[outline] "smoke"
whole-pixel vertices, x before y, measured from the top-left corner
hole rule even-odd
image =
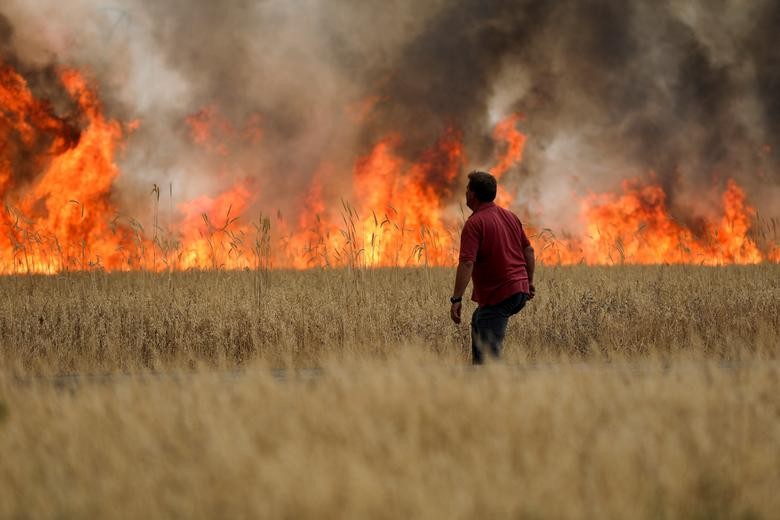
[[[451,127],[462,132],[470,168],[489,166],[497,154],[489,133],[498,118],[516,111],[525,115],[521,129],[530,136],[523,163],[509,172],[505,183],[518,193],[518,204],[553,224],[571,219],[570,193],[616,188],[621,178],[655,176],[665,189],[679,218],[692,219],[708,209],[707,193],[730,177],[738,179],[765,213],[775,214],[780,174],[780,53],[774,39],[780,21],[780,4],[773,0],[625,1],[468,0],[395,2],[335,0],[209,2],[205,0],[123,1],[110,5],[92,0],[77,0],[62,10],[57,2],[10,0],[0,11],[0,52],[34,71],[57,63],[87,68],[99,81],[101,94],[112,116],[141,121],[140,129],[129,137],[118,198],[129,209],[156,183],[172,182],[182,198],[216,192],[239,179],[251,179],[260,207],[296,210],[309,183],[327,167],[324,195],[334,201],[350,195],[353,162],[385,135],[399,134],[403,156],[415,161]],[[194,145],[186,118],[206,107],[224,124],[220,155]],[[431,168],[428,180],[444,194],[452,193],[452,182]],[[240,138],[255,122],[263,131],[259,141]]]
[[[488,164],[491,151],[485,140],[491,112],[520,111],[526,115],[524,129],[531,137],[523,165],[519,173],[520,199],[549,216],[566,217],[570,191],[613,189],[619,179],[654,175],[668,194],[670,203],[680,219],[693,218],[711,208],[701,199],[714,195],[730,176],[754,193],[768,213],[777,211],[770,202],[778,193],[778,128],[780,52],[774,42],[780,11],[777,2],[632,2],[601,0],[588,3],[564,0],[555,2],[460,1],[451,3],[428,22],[424,31],[404,45],[396,61],[388,68],[381,116],[376,118],[382,131],[395,127],[406,128],[413,154],[452,120],[465,129],[474,160]]]

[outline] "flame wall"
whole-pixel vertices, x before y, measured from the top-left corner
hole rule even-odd
[[[57,3],[9,0],[0,10],[0,191],[6,209],[0,219],[0,270],[7,272],[101,268],[112,269],[267,266],[452,264],[456,256],[465,174],[472,168],[490,169],[502,180],[498,201],[518,212],[533,232],[539,257],[549,263],[750,263],[778,259],[780,108],[780,54],[773,40],[780,12],[777,2],[703,2],[541,1],[381,2],[215,2],[174,0],[162,3],[124,1],[110,7],[91,0],[75,0],[62,10]]]

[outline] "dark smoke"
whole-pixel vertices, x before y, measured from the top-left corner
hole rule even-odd
[[[755,1],[746,15],[750,21],[738,26],[734,2],[628,2],[612,0],[515,2],[468,0],[451,3],[428,23],[424,31],[406,44],[385,73],[390,78],[381,89],[385,99],[374,122],[380,131],[403,129],[413,155],[453,120],[464,129],[473,149],[487,153],[478,136],[485,134],[489,99],[494,94],[498,75],[518,70],[530,83],[524,89],[506,93],[515,99],[514,108],[527,114],[525,129],[532,138],[523,168],[526,176],[548,171],[546,148],[563,134],[576,134],[586,156],[596,155],[600,163],[583,169],[601,168],[603,177],[620,177],[632,172],[655,173],[675,203],[676,188],[709,185],[730,175],[750,186],[766,160],[761,155],[763,144],[771,144],[771,182],[777,184],[780,128],[780,53],[774,37],[780,24],[780,3]],[[690,19],[680,15],[684,10],[694,14]],[[750,112],[755,101],[757,113]]]
[[[531,44],[549,13],[548,3],[540,2],[459,1],[446,3],[446,8],[426,24],[424,31],[402,47],[397,57],[385,66],[368,72],[378,77],[388,77],[379,90],[382,101],[378,106],[378,113],[374,118],[369,143],[387,131],[401,131],[406,141],[406,151],[413,156],[428,146],[449,126],[454,124],[465,132],[467,140],[472,141],[482,137],[487,126],[488,103],[495,79],[506,59],[523,53]]]
[[[764,125],[767,130],[767,140],[774,151],[775,158],[780,152],[780,46],[777,41],[778,28],[780,28],[780,2],[770,2],[765,10],[759,13],[755,30],[748,36],[746,52],[751,59],[754,66],[756,77],[755,87],[764,110],[762,116]],[[774,174],[776,180],[780,174],[775,168]]]

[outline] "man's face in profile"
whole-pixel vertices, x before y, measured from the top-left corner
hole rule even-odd
[[[466,206],[473,210],[472,211],[475,209],[477,200],[476,196],[473,191],[470,190],[467,185],[466,190]]]

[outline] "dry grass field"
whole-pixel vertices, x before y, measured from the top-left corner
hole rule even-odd
[[[241,272],[119,273],[78,273],[52,277],[38,276],[0,277],[0,364],[4,369],[51,373],[129,371],[207,367],[230,368],[258,361],[274,367],[312,367],[329,360],[391,358],[405,349],[440,363],[466,363],[469,353],[468,323],[457,327],[447,318],[454,271],[442,268],[419,269]],[[756,266],[702,267],[685,266],[540,268],[537,278],[538,296],[510,323],[505,356],[509,362],[557,360],[563,358],[600,359],[659,357],[679,355],[731,360],[748,355],[775,356],[780,328],[780,264]],[[463,312],[468,318],[473,308],[469,302]]]
[[[0,278],[0,506],[0,518],[253,518],[774,518],[780,508],[780,341],[780,265],[713,268],[687,266],[542,268],[538,274],[538,297],[511,322],[504,363],[473,369],[468,366],[468,328],[452,325],[447,316],[453,272],[447,269],[348,271],[91,274]]]

